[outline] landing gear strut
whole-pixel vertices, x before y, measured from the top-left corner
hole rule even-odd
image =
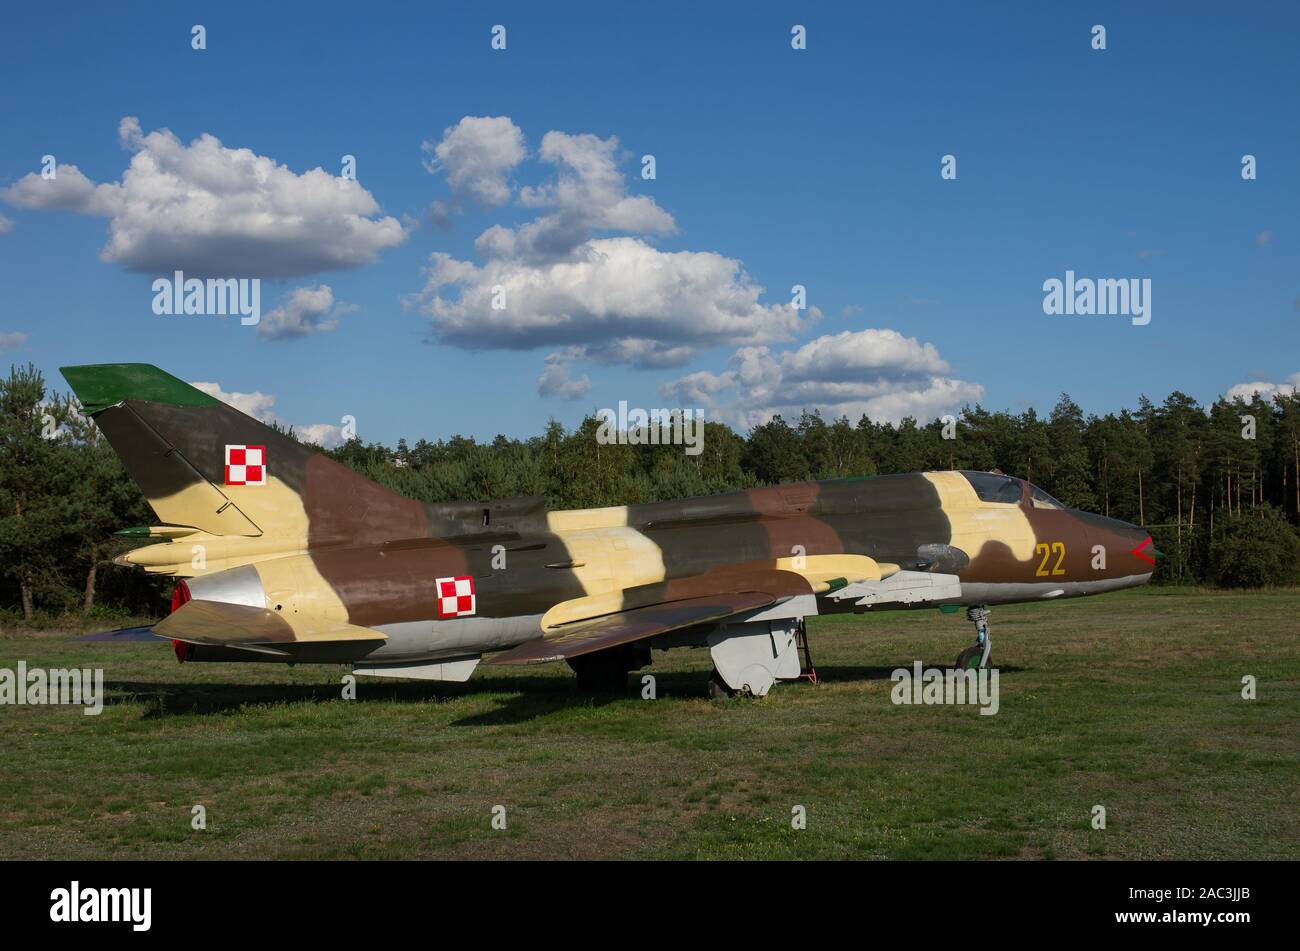
[[[975,669],[987,667],[991,650],[991,641],[989,631],[989,623],[990,612],[985,605],[968,607],[967,619],[976,625],[976,642],[961,652],[958,656],[955,666],[959,669]]]
[[[796,646],[800,653],[801,667],[799,679],[806,679],[814,686],[819,684],[818,676],[812,660],[807,638],[806,619],[801,618],[796,634]]]

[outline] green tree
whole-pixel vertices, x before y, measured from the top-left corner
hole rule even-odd
[[[1209,577],[1219,586],[1255,588],[1290,584],[1300,580],[1300,538],[1277,508],[1266,503],[1220,520],[1209,545]]]
[[[744,462],[760,481],[767,484],[805,480],[811,475],[797,432],[778,414],[768,422],[754,428],[750,435]]]
[[[1049,491],[1067,505],[1076,508],[1095,511],[1097,504],[1092,485],[1090,462],[1084,440],[1086,426],[1081,408],[1066,394],[1062,393],[1050,416],[1046,429],[1047,440],[1052,462],[1047,487]]]
[[[13,366],[7,379],[0,380],[0,573],[18,589],[20,607],[25,619],[32,620],[39,590],[58,588],[61,554],[59,544],[66,530],[71,512],[65,493],[66,475],[60,465],[54,435],[61,420],[59,405],[47,405],[44,379],[31,364],[20,369]]]

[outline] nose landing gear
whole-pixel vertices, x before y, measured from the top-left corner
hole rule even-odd
[[[961,652],[958,656],[955,666],[959,669],[975,669],[987,667],[991,650],[991,643],[988,624],[990,613],[985,605],[968,607],[967,619],[976,625],[976,642]]]

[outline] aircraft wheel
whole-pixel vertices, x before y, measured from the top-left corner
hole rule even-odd
[[[977,669],[981,666],[981,662],[983,655],[983,646],[978,644],[974,644],[962,651],[958,656],[955,666],[958,669]]]
[[[707,683],[708,695],[711,700],[718,700],[729,699],[736,695],[736,691],[732,690],[725,682],[715,667],[711,673]]]
[[[621,652],[616,650],[607,652],[603,651],[568,659],[567,662],[576,675],[579,688],[587,692],[598,693],[624,692],[627,688],[628,670],[626,659]]]

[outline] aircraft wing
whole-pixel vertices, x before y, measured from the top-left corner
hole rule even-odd
[[[775,604],[779,597],[765,592],[738,592],[689,598],[651,605],[561,626],[553,633],[527,642],[487,660],[486,664],[514,665],[549,662],[582,655],[698,624],[715,622],[739,613]]]
[[[809,595],[799,614],[817,614],[815,597],[854,583],[888,577],[900,570],[896,564],[879,564],[869,557],[856,555],[811,555],[732,565],[697,575],[560,602],[542,620],[543,635],[483,662],[498,665],[539,663],[575,657],[696,625],[710,623]]]
[[[288,617],[279,612],[252,606],[196,599],[187,602],[153,628],[155,635],[194,644],[227,647],[273,653],[283,653],[283,648],[291,645],[387,640],[382,632],[344,622],[295,615]]]

